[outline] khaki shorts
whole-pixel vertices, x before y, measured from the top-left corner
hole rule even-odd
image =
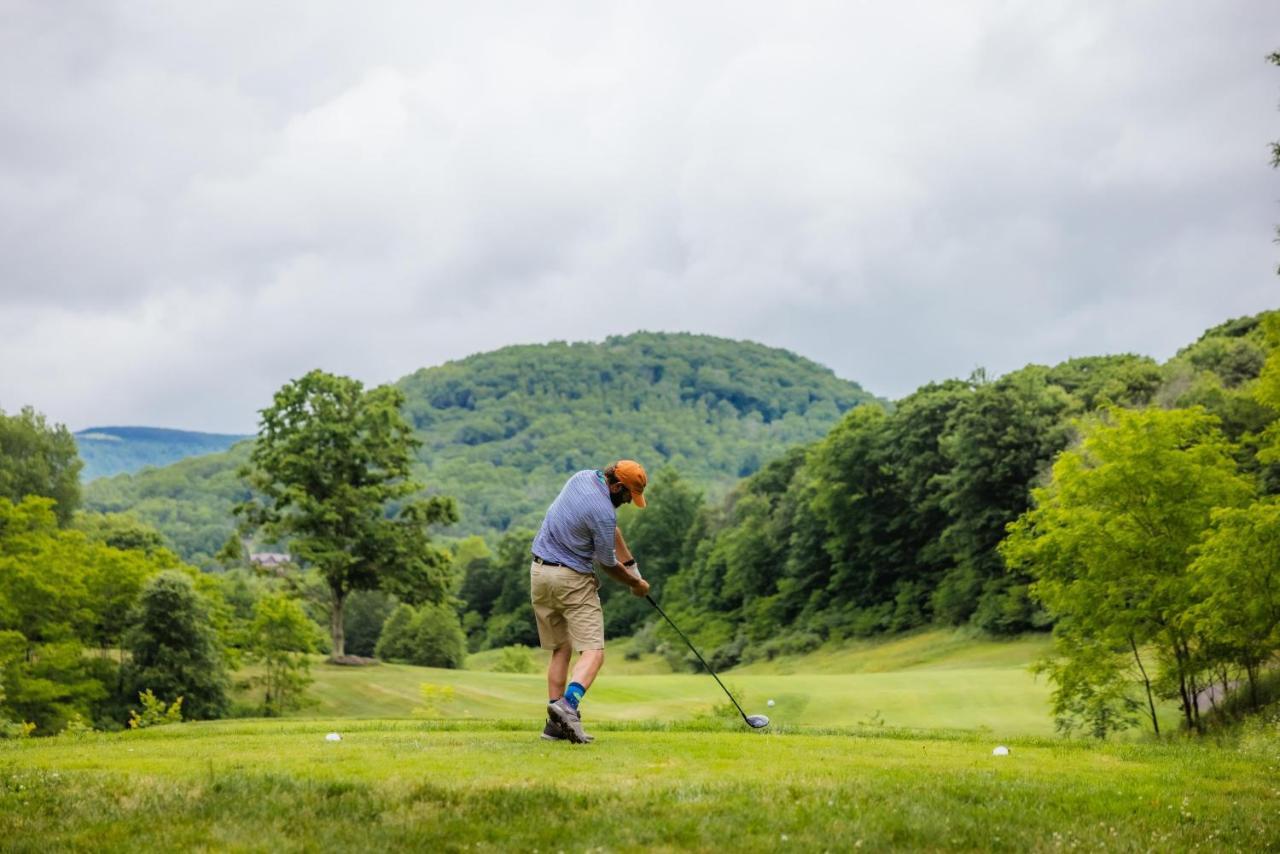
[[[571,642],[573,651],[605,649],[603,613],[598,593],[599,581],[595,574],[581,573],[564,566],[549,566],[533,562],[531,566],[531,596],[541,647],[548,650],[557,649]]]

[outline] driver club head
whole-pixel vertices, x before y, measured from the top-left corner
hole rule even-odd
[[[749,726],[756,729],[767,727],[770,722],[768,717],[764,715],[753,715],[745,717],[745,719]]]

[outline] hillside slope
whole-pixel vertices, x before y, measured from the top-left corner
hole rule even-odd
[[[856,384],[837,378],[829,369],[783,350],[702,335],[639,333],[602,342],[514,346],[421,370],[397,382],[407,397],[405,411],[422,442],[419,474],[429,491],[456,497],[462,520],[449,534],[496,533],[515,526],[534,526],[568,473],[624,457],[640,459],[652,473],[670,464],[714,497],[791,446],[823,436],[847,409],[876,399]],[[233,531],[230,508],[245,493],[233,470],[247,455],[247,446],[154,470],[97,481],[85,489],[85,505],[99,511],[132,511],[161,530],[186,559],[205,564]]]
[[[148,466],[157,467],[168,465],[189,457],[225,451],[237,442],[251,437],[242,435],[196,432],[150,427],[92,427],[74,434],[80,456],[85,464],[80,476],[83,482],[123,473],[134,473]]]

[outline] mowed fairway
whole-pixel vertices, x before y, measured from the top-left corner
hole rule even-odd
[[[886,850],[890,849],[1051,850],[1078,848],[1115,850],[1264,849],[1280,844],[1280,758],[1274,732],[1227,746],[1192,743],[1094,745],[1046,739],[1015,741],[1010,756],[993,757],[989,738],[960,736],[925,738],[794,732],[755,733],[721,724],[668,728],[621,724],[599,726],[597,743],[581,747],[541,741],[521,725],[490,722],[312,721],[189,723],[138,732],[0,743],[0,843],[7,850],[385,850],[398,847],[425,850]],[[329,730],[342,730],[342,742],[325,741]]]
[[[748,713],[767,713],[776,723],[792,726],[881,725],[898,728],[984,729],[994,736],[1049,734],[1054,730],[1047,705],[1047,690],[1026,672],[961,669],[927,674],[905,673],[829,675],[730,675],[724,678]],[[388,664],[366,670],[320,665],[313,669],[318,678],[310,693],[318,702],[297,714],[302,717],[403,718],[418,716],[483,719],[526,719],[530,726],[541,726],[541,709],[547,698],[543,676],[439,670]],[[686,721],[708,716],[728,702],[714,681],[707,675],[673,674],[664,675],[604,675],[587,695],[582,708],[586,721]],[[438,691],[425,707],[420,689],[425,683]],[[453,691],[442,698],[438,688]]]
[[[722,675],[748,713],[766,713],[778,724],[795,727],[887,726],[893,728],[982,730],[994,738],[1053,734],[1048,685],[1031,674],[1027,665],[1048,646],[1043,636],[1004,642],[974,639],[959,632],[937,630],[897,638],[888,642],[852,644],[842,649],[752,665]],[[310,692],[316,702],[296,715],[306,717],[404,718],[416,715],[436,718],[523,719],[540,726],[541,704],[545,702],[545,678],[541,675],[445,670],[388,664],[365,668],[349,668],[317,663],[311,671],[316,680]],[[728,702],[716,683],[705,673],[658,673],[652,656],[629,662],[620,650],[610,650],[600,679],[590,691],[582,709],[588,721],[688,721],[708,716]],[[434,687],[432,699],[424,701],[421,688],[424,684]]]

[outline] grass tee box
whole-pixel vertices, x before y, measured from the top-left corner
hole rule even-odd
[[[1112,850],[1263,849],[1280,846],[1280,733],[1259,731],[1228,747],[1193,743],[1095,745],[1044,739],[1014,741],[1009,756],[993,757],[989,740],[963,736],[932,737],[727,730],[716,722],[676,727],[621,723],[596,726],[598,742],[585,748],[540,741],[523,722],[258,721],[186,724],[126,733],[0,743],[0,839],[7,850],[262,850],[531,850],[844,850],[865,849],[1054,850],[1075,847]],[[330,730],[342,731],[342,741],[325,741]]]

